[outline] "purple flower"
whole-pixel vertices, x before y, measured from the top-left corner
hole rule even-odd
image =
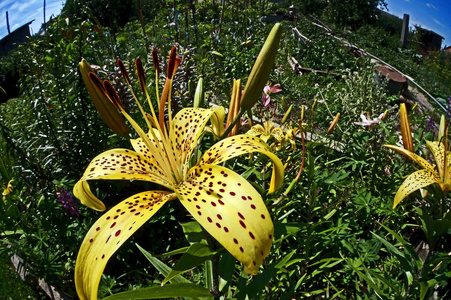
[[[77,203],[75,202],[73,197],[71,196],[67,190],[63,189],[61,189],[58,193],[57,191],[58,200],[61,204],[62,203],[64,208],[68,210],[71,215],[74,215],[79,216],[79,211],[77,207]]]
[[[436,124],[434,120],[432,115],[430,115],[427,122],[427,128],[431,129],[429,130],[434,130]]]

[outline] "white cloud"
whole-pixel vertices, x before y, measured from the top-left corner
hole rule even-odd
[[[426,7],[427,6],[437,11],[438,11],[438,7],[437,9],[433,4],[429,3],[426,3]]]
[[[433,18],[433,20],[434,22],[442,27],[447,27],[436,19],[434,18]]]

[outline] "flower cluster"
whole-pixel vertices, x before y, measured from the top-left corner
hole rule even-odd
[[[58,193],[57,191],[58,200],[61,204],[62,203],[64,208],[68,210],[71,215],[74,215],[79,216],[79,211],[77,205],[77,204],[74,200],[74,198],[70,195],[68,191],[64,189],[61,189]]]

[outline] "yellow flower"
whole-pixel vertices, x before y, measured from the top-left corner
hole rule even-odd
[[[145,118],[150,129],[146,134],[120,105],[116,106],[139,134],[140,138],[130,141],[134,150],[122,149],[109,150],[94,158],[86,169],[83,176],[74,187],[74,194],[84,204],[96,210],[105,210],[105,205],[91,193],[88,181],[101,179],[116,180],[138,180],[147,181],[160,185],[161,189],[141,192],[122,201],[98,219],[88,232],[81,246],[76,263],[75,278],[77,293],[81,299],[96,299],[99,281],[108,260],[123,243],[141,226],[146,222],[167,202],[177,198],[198,222],[226,249],[243,264],[245,273],[256,274],[261,264],[270,251],[274,229],[269,213],[260,195],[249,182],[233,171],[221,165],[224,161],[248,153],[259,152],[268,156],[274,163],[269,193],[275,191],[282,183],[284,175],[282,163],[260,139],[246,135],[236,135],[220,141],[207,150],[194,166],[190,166],[190,160],[209,119],[215,132],[219,133],[223,132],[224,109],[220,107],[214,109],[184,108],[173,118],[170,113],[170,88],[177,63],[169,70],[159,108],[160,112],[165,109],[164,104],[167,99],[169,113],[167,121],[157,117],[151,105],[152,116]],[[107,81],[103,85],[110,100],[117,104],[117,95]],[[138,66],[138,75],[140,82],[144,81],[143,71]],[[171,54],[169,65],[175,57]]]
[[[286,143],[290,143],[292,145],[288,151],[295,150],[295,142],[294,138],[298,132],[297,128],[288,129],[284,129],[281,127],[276,127],[274,123],[270,121],[264,121],[263,126],[259,124],[254,125],[246,134],[253,136],[260,137],[260,139],[266,143],[272,136],[274,139],[270,146],[272,150],[281,150]]]
[[[14,180],[12,179],[8,182],[7,187],[8,188],[4,189],[3,193],[2,191],[3,199],[5,199],[5,196],[11,193],[13,188],[12,183]]]
[[[450,161],[451,152],[446,149],[446,142],[440,141],[426,141],[427,149],[433,154],[438,172],[436,170],[428,161],[412,152],[400,147],[392,145],[383,145],[386,147],[394,150],[406,156],[423,168],[411,174],[407,177],[398,190],[395,196],[393,209],[407,196],[413,192],[434,183],[438,185],[443,192],[447,192],[451,191],[451,159]]]

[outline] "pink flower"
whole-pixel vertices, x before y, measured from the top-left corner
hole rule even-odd
[[[268,85],[265,86],[263,92],[264,92],[262,96],[262,105],[266,107],[270,102],[270,94],[272,94],[277,93],[282,91],[283,90],[279,88],[280,86],[280,84],[276,84],[272,86],[272,87]]]

